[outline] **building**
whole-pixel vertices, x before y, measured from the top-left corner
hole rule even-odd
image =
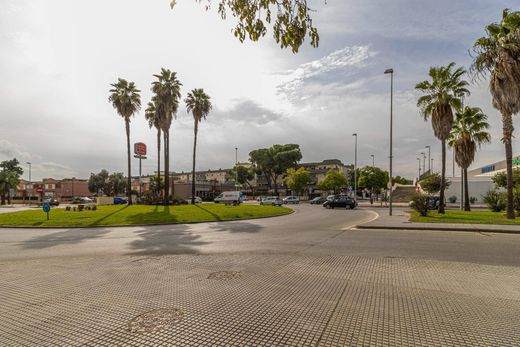
[[[92,193],[88,189],[88,179],[69,178],[61,179],[45,178],[40,181],[34,181],[30,182],[26,180],[21,180],[12,199],[13,203],[27,203],[31,201],[39,201],[46,197],[54,198],[60,201],[65,201],[72,200],[73,197],[84,196],[92,196]]]

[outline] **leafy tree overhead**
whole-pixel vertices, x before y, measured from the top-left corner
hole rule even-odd
[[[253,169],[254,168],[248,168],[240,165],[236,165],[233,169],[229,170],[229,175],[234,178],[236,177],[237,182],[242,185],[247,184],[252,192],[254,192],[254,186],[252,185],[252,181],[253,181],[255,177],[255,173]]]
[[[465,193],[464,202],[464,207],[465,211],[470,211],[469,189],[467,173],[467,169],[474,160],[477,147],[480,147],[482,143],[490,143],[490,135],[487,131],[489,125],[487,122],[487,116],[478,108],[465,107],[464,110],[458,111],[455,118],[448,143],[455,150],[455,160],[463,171],[463,181]]]
[[[7,201],[10,205],[10,195],[9,193],[10,189],[16,189],[20,182],[19,174],[15,171],[11,171],[3,170],[0,173],[0,204],[5,206],[7,196]]]
[[[471,70],[476,76],[484,76],[490,72],[490,82],[489,86],[492,97],[492,104],[502,114],[503,136],[502,140],[505,146],[506,158],[507,186],[507,218],[511,219],[515,218],[513,199],[512,139],[514,130],[512,116],[520,112],[520,11],[512,12],[505,8],[500,23],[492,23],[486,27],[486,36],[479,38],[473,45],[474,58]]]
[[[311,180],[310,173],[304,168],[302,167],[297,169],[289,168],[286,173],[285,182],[288,188],[300,195],[303,189],[310,184]]]
[[[412,184],[412,180],[409,180],[403,177],[399,176],[394,176],[392,182],[395,184],[408,185]]]
[[[218,5],[218,12],[223,19],[227,18],[228,10],[237,21],[237,23],[232,33],[242,42],[248,37],[251,41],[257,41],[267,33],[267,26],[272,24],[272,28],[275,41],[283,48],[290,47],[295,54],[303,43],[306,36],[310,38],[312,47],[318,47],[319,37],[317,29],[313,26],[310,14],[312,10],[308,7],[307,0],[214,0]],[[171,0],[169,5],[173,8],[178,0]],[[210,9],[211,0],[207,2],[206,9]]]
[[[269,188],[274,188],[275,193],[278,193],[277,179],[291,167],[295,167],[302,157],[299,145],[295,144],[283,144],[285,145],[276,144],[269,148],[258,149],[250,152],[250,160],[259,174],[265,175]]]
[[[332,191],[336,193],[341,189],[345,188],[349,184],[347,177],[341,172],[334,170],[330,170],[327,174],[324,180],[319,183],[318,188],[322,190],[328,191]]]
[[[140,90],[138,90],[133,82],[129,82],[123,79],[119,78],[117,83],[111,84],[112,88],[110,92],[109,100],[120,116],[124,118],[126,131],[127,147],[127,158],[128,174],[127,181],[128,205],[132,204],[132,200],[130,196],[131,190],[131,152],[130,147],[130,120],[132,116],[140,110],[141,105]]]
[[[109,174],[108,170],[102,169],[98,174],[91,173],[88,182],[88,188],[90,192],[98,194],[102,193],[107,196],[111,196],[121,194],[125,192],[126,185],[125,178],[123,173],[115,173]]]
[[[446,66],[436,67],[430,67],[429,74],[431,81],[426,80],[417,84],[415,88],[423,94],[418,100],[417,105],[421,110],[421,114],[426,122],[430,117],[435,136],[441,141],[442,155],[442,168],[441,173],[440,200],[438,212],[443,214],[445,210],[444,201],[444,187],[446,167],[446,144],[452,127],[453,119],[453,111],[460,109],[462,104],[461,98],[469,94],[467,87],[469,83],[461,78],[466,73],[464,69],[460,68],[453,70],[455,63],[451,63]]]
[[[165,205],[169,204],[170,190],[169,167],[169,158],[170,154],[169,149],[170,140],[169,142],[170,129],[172,122],[178,111],[179,101],[181,96],[180,89],[182,85],[178,79],[176,73],[162,67],[160,74],[155,74],[156,81],[152,82],[152,91],[154,95],[152,99],[155,104],[155,108],[158,115],[158,120],[163,134],[164,158],[164,180],[165,184],[164,189],[164,203]]]
[[[506,171],[502,171],[495,174],[492,178],[492,180],[497,188],[507,188],[507,173]],[[512,170],[512,176],[513,186],[515,187],[520,186],[520,169],[517,168]]]
[[[386,188],[389,178],[388,172],[376,167],[368,166],[361,169],[359,173],[358,187],[362,189],[366,188],[372,190],[370,191],[379,192],[382,188]]]
[[[20,167],[19,162],[16,158],[12,158],[14,159],[2,161],[0,164],[0,168],[4,171],[6,171],[13,172],[19,176],[23,175],[24,170]]]
[[[444,178],[444,183],[442,186],[441,182],[441,177],[439,174],[435,173],[428,176],[422,179],[419,183],[422,189],[428,193],[430,194],[434,194],[440,191],[442,187],[448,188],[451,183],[451,182],[445,179]]]
[[[188,95],[185,101],[188,113],[191,112],[193,116],[194,120],[194,136],[193,155],[192,178],[192,204],[195,204],[195,179],[196,157],[196,150],[198,130],[199,123],[208,115],[212,108],[210,97],[205,93],[203,89],[193,89]]]

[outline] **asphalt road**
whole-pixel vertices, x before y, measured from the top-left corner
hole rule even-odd
[[[359,230],[352,227],[376,217],[376,213],[367,209],[345,210],[326,210],[319,206],[300,205],[292,215],[267,219],[166,226],[72,229],[0,229],[0,346],[370,346],[518,346],[520,339],[520,235],[466,232]]]

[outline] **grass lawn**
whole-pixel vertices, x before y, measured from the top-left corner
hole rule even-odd
[[[79,212],[67,211],[63,208],[53,208],[50,213],[50,220],[46,221],[46,215],[41,209],[29,210],[0,214],[0,226],[53,226],[78,227],[112,225],[150,224],[169,223],[223,221],[289,214],[292,210],[284,207],[264,206],[243,204],[239,206],[227,206],[220,204],[197,204],[198,205],[162,206],[134,205],[130,206],[125,205],[99,206],[96,211],[86,210]]]
[[[422,217],[415,211],[410,211],[411,216],[410,220],[411,222],[434,223],[457,223],[480,224],[520,224],[520,218],[512,220],[507,220],[505,212],[477,211],[470,211],[446,210],[445,215],[439,214],[435,211],[430,211],[427,217]]]

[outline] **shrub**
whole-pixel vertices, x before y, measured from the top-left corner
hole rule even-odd
[[[455,203],[457,201],[457,197],[455,196],[450,196],[448,199],[449,202],[451,203]]]
[[[83,210],[85,206],[80,204],[79,206],[78,204],[78,210],[79,212],[83,211]]]
[[[75,212],[77,211],[77,207],[75,205],[73,208],[74,213]]]
[[[430,209],[430,205],[429,196],[428,196],[424,194],[414,194],[412,197],[411,203],[411,207],[416,211],[422,216],[427,216]]]
[[[483,200],[490,210],[495,212],[499,212],[505,209],[506,205],[506,198],[504,193],[501,193],[495,190],[490,190],[483,196]]]
[[[97,205],[93,205],[92,208],[93,211],[96,211],[97,209]]]
[[[470,204],[475,204],[477,202],[477,198],[475,197],[470,197],[469,201],[470,199]]]
[[[67,211],[71,211],[71,206],[66,206],[65,210]]]

